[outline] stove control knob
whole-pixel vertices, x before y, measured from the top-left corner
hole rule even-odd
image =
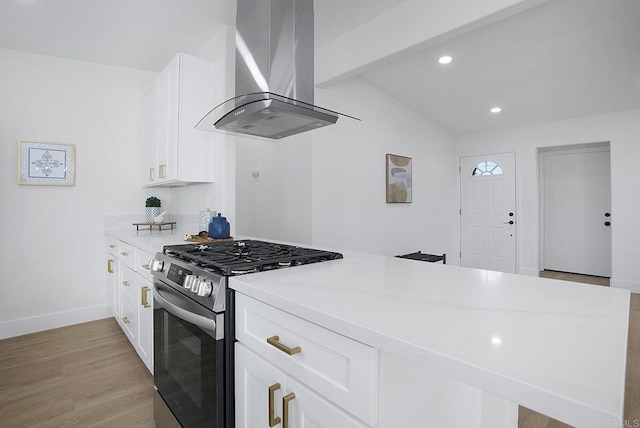
[[[197,293],[199,296],[208,297],[211,295],[213,289],[212,284],[210,281],[202,281],[199,286],[198,293]]]
[[[197,294],[199,289],[200,288],[203,281],[199,278],[196,277],[193,282],[190,291],[193,292],[195,294]]]
[[[162,271],[164,267],[164,262],[160,260],[158,260],[154,258],[149,261],[148,265],[151,271],[154,272],[162,272]]]
[[[195,276],[190,274],[188,275],[186,275],[184,279],[183,287],[188,290],[191,290],[192,285],[195,280]]]

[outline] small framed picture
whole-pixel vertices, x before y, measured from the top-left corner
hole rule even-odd
[[[18,159],[18,183],[22,185],[50,185],[75,186],[75,145],[50,142],[34,141],[19,140]]]
[[[412,203],[412,159],[408,157],[390,154],[386,154],[386,203]]]

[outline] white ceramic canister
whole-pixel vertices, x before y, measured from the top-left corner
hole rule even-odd
[[[205,211],[200,211],[199,214],[199,232],[204,231],[208,231],[209,225],[209,224],[213,218],[217,215],[216,211],[207,210]]]

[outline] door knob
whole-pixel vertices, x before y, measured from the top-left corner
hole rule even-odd
[[[514,213],[513,212],[509,212],[508,214],[510,217],[514,216]]]
[[[603,224],[608,227],[609,226],[611,225],[611,222],[607,221]]]
[[[604,214],[605,217],[609,217],[612,215],[608,212]]]
[[[504,224],[508,224],[513,225],[514,223],[514,221],[512,220],[509,221],[504,223]]]

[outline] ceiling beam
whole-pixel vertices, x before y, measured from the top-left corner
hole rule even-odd
[[[324,87],[359,74],[385,62],[393,60],[513,15],[543,3],[549,0],[488,0],[480,1],[458,0],[409,0],[330,42],[316,49],[315,66],[315,84],[319,87]]]

